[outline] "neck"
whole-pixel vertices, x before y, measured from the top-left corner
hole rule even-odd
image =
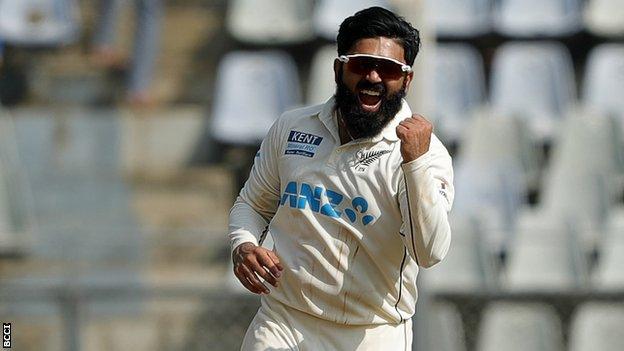
[[[348,129],[348,127],[342,116],[342,114],[338,108],[336,111],[336,115],[338,120],[339,134],[341,145],[343,145],[355,139]]]

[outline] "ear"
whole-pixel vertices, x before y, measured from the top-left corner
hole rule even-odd
[[[341,77],[340,76],[341,70],[341,66],[342,62],[341,62],[336,58],[334,61],[333,69],[334,69],[335,82],[337,83],[343,78]]]
[[[404,83],[406,93],[407,91],[408,93],[410,85],[414,75],[413,70],[406,75]]]

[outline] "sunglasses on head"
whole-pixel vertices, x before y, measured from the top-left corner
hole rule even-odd
[[[339,61],[344,63],[346,69],[355,74],[361,75],[365,75],[374,70],[379,74],[382,79],[398,79],[402,77],[406,74],[412,71],[412,67],[397,60],[385,57],[367,54],[353,54],[351,55],[342,55],[338,57]]]

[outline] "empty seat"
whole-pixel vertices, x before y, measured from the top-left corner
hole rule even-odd
[[[483,69],[483,60],[481,56],[473,47],[463,44],[438,44],[435,50],[434,70],[433,74],[434,100],[434,119],[440,122],[440,126],[446,136],[454,139],[458,139],[475,109],[481,106],[485,98],[485,77]]]
[[[604,113],[620,118],[620,123],[624,123],[624,45],[618,44],[603,44],[594,48],[591,52],[587,61],[583,88],[582,101],[584,105],[600,113]]]
[[[240,41],[258,44],[283,44],[300,42],[312,39],[313,34],[311,16],[312,18],[312,2],[308,0],[272,0],[268,1],[242,0],[235,0],[230,2],[226,20],[226,25],[231,34]]]
[[[334,61],[338,55],[337,54],[337,49],[335,45],[328,45],[319,49],[316,53],[313,59],[308,82],[307,101],[308,104],[317,104],[325,102],[330,97],[334,95],[336,88],[334,69]]]
[[[564,36],[576,33],[582,28],[582,21],[581,0],[502,0],[497,3],[494,19],[495,26],[497,31],[503,34],[516,37],[543,37]]]
[[[573,317],[571,326],[569,348],[570,351],[584,351],[589,350],[612,351],[620,351],[624,349],[624,340],[622,337],[622,331],[624,331],[624,304],[620,303],[590,302],[582,305],[577,309]]]
[[[480,229],[477,222],[473,219],[454,216],[451,219],[451,226],[453,233],[453,244],[444,260],[433,267],[422,272],[423,278],[423,287],[433,292],[464,292],[490,290],[496,288],[495,267],[488,250],[480,234]]]
[[[572,62],[569,52],[562,44],[551,42],[540,42],[536,43],[518,42],[506,44],[499,48],[495,56],[492,69],[491,93],[491,103],[494,110],[503,115],[516,115],[528,121],[531,128],[538,139],[547,139],[551,137],[558,122],[575,102],[575,85]]]
[[[584,13],[584,19],[585,25],[589,30],[595,34],[605,36],[620,36],[624,34],[624,0],[588,0]]]
[[[451,304],[439,302],[434,302],[426,309],[430,318],[427,318],[424,331],[425,333],[422,337],[426,338],[426,350],[447,351],[467,351],[464,329],[460,315],[456,308]]]
[[[584,288],[587,282],[587,264],[576,233],[570,226],[545,213],[530,215],[526,214],[519,218],[514,239],[509,246],[508,255],[503,284],[508,291],[537,292],[554,292],[571,291]]]
[[[624,270],[621,268],[624,267],[624,208],[621,207],[616,210],[611,211],[604,235],[599,246],[599,256],[597,264],[592,273],[592,288],[599,291],[616,292],[624,291]]]
[[[283,112],[299,104],[299,80],[295,64],[292,58],[287,53],[276,51],[263,51],[259,52],[231,52],[223,58],[219,66],[217,76],[215,101],[212,114],[211,127],[214,138],[220,142],[239,145],[255,145],[260,143],[273,123]]]
[[[319,0],[314,9],[313,21],[316,33],[320,36],[326,39],[335,41],[340,24],[347,18],[359,11],[374,6],[378,6],[390,9],[388,1],[384,0]]]
[[[479,332],[476,350],[481,351],[564,351],[563,338],[561,323],[553,308],[545,304],[529,303],[514,303],[496,302],[490,304],[484,312]]]
[[[426,3],[428,14],[432,19],[433,24],[437,36],[448,37],[473,37],[487,33],[491,28],[491,0],[472,0],[468,1],[460,0],[427,0]]]
[[[0,38],[14,45],[37,46],[52,46],[65,45],[73,42],[78,39],[80,29],[78,4],[73,0],[2,0],[0,4]]]

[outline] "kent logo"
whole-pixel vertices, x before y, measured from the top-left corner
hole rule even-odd
[[[371,223],[375,220],[374,216],[366,214],[368,207],[368,203],[363,197],[356,197],[350,203],[353,208],[345,208],[344,211],[339,208],[345,197],[341,194],[335,191],[318,186],[313,186],[304,182],[299,186],[298,182],[290,181],[287,185],[280,199],[280,206],[288,206],[295,209],[299,209],[303,210],[307,208],[314,212],[333,218],[340,218],[344,212],[349,222],[354,223],[361,217],[362,224],[367,225]]]
[[[288,138],[288,142],[285,154],[290,155],[297,155],[309,157],[313,157],[318,147],[323,139],[322,137],[311,134],[301,132],[297,131],[291,130]]]

